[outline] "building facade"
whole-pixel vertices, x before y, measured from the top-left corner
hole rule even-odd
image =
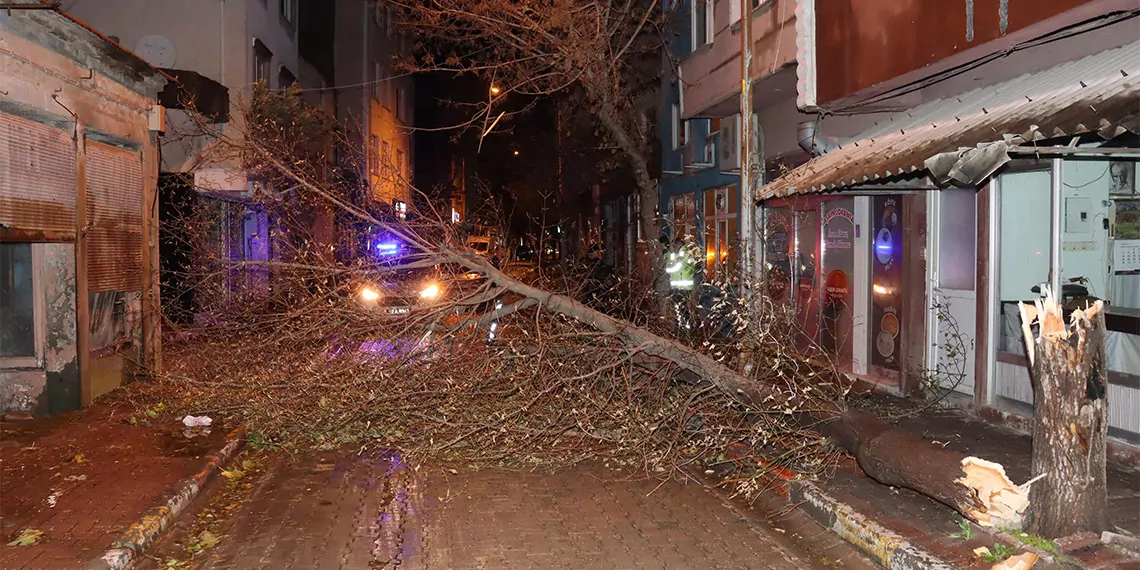
[[[415,110],[413,77],[399,68],[399,61],[410,52],[411,42],[401,29],[393,6],[383,1],[359,0],[335,0],[336,26],[334,49],[336,63],[337,107],[337,120],[347,129],[354,148],[363,150],[341,158],[342,164],[355,169],[368,184],[374,199],[390,206],[398,212],[405,211],[412,198],[414,175],[413,115]]]
[[[155,101],[169,77],[73,17],[37,2],[25,2],[0,10],[0,61],[6,71],[0,97],[0,410],[48,415],[81,407],[139,374],[160,367],[160,328],[156,192],[158,165],[157,136],[163,127],[163,109]]]
[[[799,321],[799,349],[809,356],[824,356],[857,377],[902,393],[941,392],[985,418],[1031,417],[1032,395],[1016,302],[1034,300],[1038,284],[1066,285],[1071,297],[1088,295],[1108,302],[1110,434],[1118,443],[1140,444],[1139,274],[1133,264],[1137,143],[1135,67],[1139,3],[1134,0],[1068,0],[1030,7],[991,1],[936,6],[920,1],[840,2],[770,0],[754,8],[754,62],[776,71],[753,80],[756,120],[756,159],[766,170],[741,207],[755,207],[752,246],[758,256],[753,276],[769,296],[791,307]],[[731,81],[717,74],[740,74],[717,49],[716,1],[706,33],[714,38],[703,57],[694,52],[681,61],[680,118],[723,115],[715,110],[732,104]],[[766,27],[757,16],[781,23],[763,46]],[[663,209],[672,197],[663,188]]]

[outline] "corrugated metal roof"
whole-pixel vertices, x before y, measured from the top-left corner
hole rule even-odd
[[[1107,138],[1127,132],[1140,132],[1140,41],[1043,71],[1024,75],[996,85],[977,89],[955,97],[933,101],[895,115],[863,133],[855,140],[810,161],[764,187],[760,194],[764,199],[788,195],[835,190],[923,171],[925,159],[943,153],[1003,140],[1011,144],[1023,144],[1038,140],[1096,132]]]

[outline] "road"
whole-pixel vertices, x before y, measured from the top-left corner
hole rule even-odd
[[[808,520],[766,519],[725,501],[701,484],[622,479],[623,474],[598,465],[585,465],[553,475],[497,470],[470,472],[440,468],[413,470],[396,455],[379,453],[320,456],[293,461],[280,457],[270,461],[263,475],[250,482],[240,503],[220,509],[232,512],[215,532],[223,536],[217,545],[194,556],[192,566],[205,569],[302,568],[517,569],[577,568],[606,569],[683,568],[736,569],[875,568],[847,545]],[[150,564],[155,567],[184,550],[196,531],[172,533]]]

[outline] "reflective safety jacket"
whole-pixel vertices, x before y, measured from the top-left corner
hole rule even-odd
[[[666,272],[669,277],[671,289],[678,290],[692,290],[694,287],[695,265],[693,258],[689,255],[686,248],[682,247],[679,251],[672,251],[666,257]]]

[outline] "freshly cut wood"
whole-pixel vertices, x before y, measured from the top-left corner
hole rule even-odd
[[[1083,531],[1098,533],[1111,529],[1107,508],[1106,454],[1108,422],[1107,372],[1103,302],[1099,300],[1086,308],[1073,311],[1066,326],[1062,307],[1047,289],[1045,297],[1031,305],[1021,303],[1022,328],[1030,361],[1034,403],[1032,474],[1047,478],[1042,484],[1035,485],[1029,495],[1028,529],[1047,538],[1066,536]]]
[[[938,446],[883,421],[869,412],[849,409],[835,422],[823,429],[839,445],[854,455],[860,467],[867,475],[883,484],[910,489],[940,502],[980,525],[1007,528],[1021,528],[1023,511],[1028,504],[1028,488],[1011,482],[1002,465]]]
[[[1005,528],[1021,528],[1023,515],[1029,503],[1029,486],[1032,481],[1024,485],[1016,485],[1010,480],[1001,464],[974,457],[965,457],[962,461],[962,471],[965,475],[956,481],[971,489],[981,506],[971,512],[971,519],[983,526],[999,526]]]
[[[1009,558],[994,565],[991,570],[1029,570],[1035,565],[1039,557],[1033,553],[1026,552]]]

